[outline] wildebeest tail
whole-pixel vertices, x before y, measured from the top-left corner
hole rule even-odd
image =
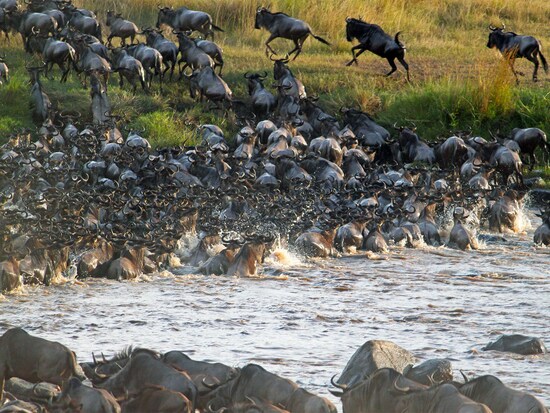
[[[542,53],[539,45],[539,56],[541,60],[543,67],[546,73],[548,73],[548,64],[546,59]]]
[[[406,49],[406,46],[399,40],[399,36],[401,32],[402,31],[400,31],[396,33],[394,37],[394,40],[402,49]]]
[[[312,33],[311,34],[314,38],[322,43],[330,46],[332,44],[330,43],[321,37],[316,35]]]
[[[216,26],[216,25],[212,23],[212,25],[211,23],[213,29],[217,31],[224,32],[224,30],[218,26]]]

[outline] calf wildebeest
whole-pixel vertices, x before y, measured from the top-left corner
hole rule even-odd
[[[178,47],[177,45],[163,36],[162,32],[154,29],[147,28],[142,31],[146,36],[146,44],[151,47],[159,51],[163,59],[163,63],[165,67],[163,74],[163,77],[170,68],[170,80],[172,80],[174,70],[177,63]]]
[[[55,384],[61,385],[73,376],[83,380],[85,379],[78,366],[74,352],[61,344],[30,335],[21,328],[13,328],[6,331],[0,338],[0,401],[3,395],[4,381],[14,376],[34,383],[44,381]]]
[[[207,38],[210,34],[214,39],[214,33],[212,29],[223,32],[223,29],[213,24],[211,16],[207,13],[200,11],[191,10],[185,7],[181,7],[175,10],[170,7],[164,7],[158,6],[159,10],[156,26],[159,29],[161,24],[167,24],[175,30],[178,31],[197,31],[203,34]]]
[[[519,83],[519,78],[514,68],[515,58],[525,58],[534,64],[533,81],[537,81],[537,74],[539,66],[538,57],[540,57],[543,67],[546,73],[548,72],[548,64],[541,50],[541,44],[535,37],[523,35],[518,35],[513,32],[504,32],[505,24],[500,29],[490,25],[489,27],[490,31],[487,46],[489,48],[497,48],[508,62],[517,82]]]
[[[351,48],[353,59],[346,64],[349,66],[353,63],[357,63],[357,57],[365,51],[370,51],[379,56],[387,59],[392,69],[386,76],[393,74],[398,69],[394,62],[396,58],[406,70],[407,80],[410,80],[409,73],[409,66],[404,59],[406,48],[404,44],[399,41],[399,36],[400,32],[396,33],[393,39],[379,26],[375,24],[370,24],[355,18],[346,18],[346,39],[350,42],[355,38],[361,43]],[[359,50],[357,54],[354,51]]]
[[[4,59],[5,59],[5,54],[4,56],[0,56],[0,85],[2,85],[4,81],[5,83],[9,83],[9,69]]]
[[[526,155],[530,158],[529,167],[531,171],[537,162],[535,155],[536,150],[539,146],[546,155],[546,161],[550,160],[550,142],[548,142],[545,132],[538,128],[525,128],[527,129],[514,128],[511,133],[510,138],[516,142],[519,146],[522,154]]]
[[[269,43],[275,39],[280,37],[292,40],[296,46],[286,55],[290,56],[293,53],[295,53],[293,60],[301,53],[303,44],[310,35],[319,41],[327,45],[331,44],[321,37],[313,34],[311,27],[303,21],[292,17],[282,12],[273,13],[265,7],[259,7],[256,12],[255,25],[255,29],[259,29],[264,28],[270,32],[270,36],[265,43],[266,49],[266,56],[270,53],[277,54],[271,47]]]
[[[493,413],[548,413],[548,409],[536,398],[530,394],[509,388],[496,377],[491,375],[484,375],[468,381],[459,387],[460,393],[477,402],[485,404],[491,409]]]
[[[116,14],[110,10],[108,10],[106,23],[110,28],[110,33],[107,40],[107,44],[111,46],[113,37],[119,37],[122,43],[122,47],[126,45],[126,40],[129,36],[130,40],[130,43],[133,44],[135,37],[139,32],[138,27],[132,22],[124,19],[120,13]]]

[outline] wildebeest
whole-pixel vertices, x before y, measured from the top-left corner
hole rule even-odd
[[[280,59],[269,58],[274,62],[274,78],[280,94],[285,95],[289,95],[301,99],[305,99],[307,96],[305,88],[302,82],[294,76],[287,64],[289,60],[288,57]]]
[[[96,18],[86,15],[82,11],[75,9],[70,11],[70,19],[68,25],[69,27],[73,28],[82,33],[94,36],[100,40],[102,40],[102,29],[100,24]]]
[[[175,30],[178,31],[198,31],[203,34],[207,38],[210,34],[214,39],[214,33],[212,29],[223,32],[223,29],[213,24],[211,16],[207,13],[200,11],[191,10],[185,7],[181,7],[175,10],[170,7],[164,7],[158,6],[159,10],[156,26],[159,29],[161,24],[167,24]]]
[[[154,412],[157,413],[195,413],[191,409],[191,404],[184,394],[158,386],[153,385],[143,389],[136,395],[132,395],[130,399],[122,404],[122,413],[129,413]]]
[[[491,409],[493,413],[548,413],[548,409],[536,398],[530,394],[509,388],[496,377],[491,375],[484,375],[468,381],[459,387],[460,393],[477,402],[485,404]]]
[[[191,402],[191,412],[195,411],[198,392],[190,377],[185,373],[178,371],[164,363],[159,359],[157,354],[148,350],[138,349],[133,352],[129,361],[119,372],[106,379],[92,370],[90,373],[94,382],[95,386],[109,391],[116,397],[123,397],[127,394],[138,394],[151,385],[156,386],[160,386],[169,390],[179,392],[186,396]]]
[[[15,257],[11,256],[5,260],[0,263],[0,293],[13,290],[21,285],[21,278],[19,261]]]
[[[41,124],[52,119],[53,113],[53,106],[47,94],[43,91],[41,82],[40,81],[40,73],[45,67],[26,67],[30,75],[30,81],[32,85],[31,90],[31,99],[33,110],[33,120],[37,123]]]
[[[276,375],[255,364],[248,364],[242,368],[238,377],[218,387],[209,394],[213,400],[221,400],[225,406],[229,402],[243,402],[248,400],[247,397],[255,397],[271,404],[285,408],[288,404],[293,393],[299,388],[297,384],[289,380]]]
[[[222,102],[231,102],[233,96],[231,90],[225,81],[217,75],[212,67],[208,66],[194,72],[188,77],[190,82],[189,89],[191,98],[195,99],[198,93],[200,102],[205,97],[216,104]]]
[[[0,85],[4,84],[3,83],[3,82],[8,83],[9,81],[9,69],[5,61],[5,54],[4,56],[0,56]]]
[[[222,48],[215,43],[211,41],[203,39],[197,38],[194,41],[196,45],[200,48],[212,58],[214,62],[214,68],[219,67],[219,74],[221,77],[224,63],[223,58],[223,52]]]
[[[182,78],[184,70],[188,67],[190,67],[192,71],[201,69],[205,67],[214,67],[214,62],[211,57],[198,47],[194,41],[183,32],[175,32],[177,35],[179,43],[178,49],[181,56],[178,62],[179,67],[180,79]],[[182,61],[184,63],[183,68],[181,65]]]
[[[546,74],[548,71],[548,64],[541,50],[541,44],[534,36],[518,35],[513,32],[504,32],[505,24],[500,29],[490,25],[489,27],[490,31],[487,46],[489,48],[497,48],[508,62],[517,82],[519,83],[519,78],[514,68],[515,58],[525,58],[534,64],[533,81],[537,81],[537,76],[539,65],[538,58],[539,56]]]
[[[249,74],[247,71],[244,75],[248,82],[248,91],[251,99],[252,109],[253,113],[261,119],[265,118],[275,110],[277,104],[277,100],[273,94],[264,87],[263,82],[267,75],[267,73],[262,75],[257,73]]]
[[[526,155],[530,158],[529,167],[531,171],[537,162],[535,154],[536,150],[539,146],[546,155],[546,161],[550,160],[550,142],[548,142],[545,132],[538,128],[528,128],[524,129],[518,128],[514,128],[509,137],[516,142],[519,146],[522,154]]]
[[[177,63],[178,47],[176,44],[164,37],[161,31],[148,28],[143,30],[146,36],[146,44],[151,47],[159,51],[163,59],[163,63],[165,67],[163,74],[163,77],[170,68],[170,80],[172,80],[174,70]]]
[[[90,76],[91,94],[92,101],[91,103],[92,115],[94,124],[101,125],[105,124],[108,120],[108,116],[110,113],[111,109],[109,100],[107,96],[107,90],[106,83],[101,79],[96,71],[92,71]]]
[[[52,407],[59,409],[69,409],[80,412],[91,413],[120,413],[121,409],[117,401],[108,391],[101,389],[96,389],[82,384],[78,379],[73,377],[64,385],[62,391],[52,402]]]
[[[45,33],[54,34],[58,27],[57,21],[52,17],[43,13],[35,13],[28,11],[23,12],[16,11],[9,13],[11,23],[10,24],[18,30],[21,35],[25,49],[27,51],[27,37],[31,34],[33,30],[38,30],[40,33],[47,34]]]
[[[0,338],[0,401],[3,395],[4,381],[12,377],[17,377],[33,383],[44,381],[55,384],[61,385],[72,377],[85,379],[78,366],[74,352],[61,344],[30,335],[24,330],[20,328],[13,328],[6,331]]]
[[[126,78],[131,85],[135,95],[138,80],[141,84],[142,88],[144,91],[146,87],[145,71],[141,62],[132,56],[128,55],[127,51],[121,48],[117,48],[112,50],[113,58],[112,64],[113,66],[113,71],[119,73],[120,79],[119,85],[123,88],[123,78]]]
[[[110,10],[108,10],[106,23],[110,28],[110,33],[107,40],[107,44],[111,46],[113,37],[117,37],[121,38],[122,46],[126,46],[126,40],[129,36],[131,45],[134,41],[135,37],[139,32],[138,27],[132,22],[124,19],[121,14],[116,14]]]
[[[49,37],[41,34],[37,31],[33,30],[31,34],[28,37],[28,44],[30,51],[40,53],[44,62],[45,76],[48,77],[48,73],[53,69],[53,65],[57,64],[62,71],[62,76],[60,82],[66,82],[71,66],[75,65],[77,61],[77,57],[75,49],[68,43],[57,39],[53,37]]]
[[[535,214],[542,219],[542,223],[536,230],[534,236],[534,242],[537,244],[550,245],[550,208],[544,212],[541,211],[541,214]]]
[[[150,89],[153,76],[157,75],[159,78],[160,87],[162,91],[163,76],[163,72],[162,68],[163,62],[162,54],[157,50],[144,44],[136,44],[138,45],[127,46],[126,49],[129,55],[133,56],[141,62],[146,74],[146,83]]]
[[[407,80],[410,80],[409,73],[409,66],[404,59],[406,50],[405,46],[399,39],[400,32],[396,33],[393,39],[379,26],[375,24],[370,24],[360,19],[352,18],[347,17],[346,20],[346,38],[350,43],[355,37],[359,42],[359,44],[351,48],[353,59],[346,64],[349,66],[353,63],[357,63],[357,57],[365,51],[370,51],[379,56],[387,59],[392,69],[386,76],[389,76],[398,69],[394,62],[396,58],[402,64],[406,71],[407,76]],[[360,51],[355,53],[356,49]]]
[[[269,43],[275,39],[280,37],[292,40],[296,47],[287,54],[289,56],[295,53],[293,60],[301,53],[303,44],[310,35],[319,41],[327,45],[331,44],[321,37],[313,34],[311,27],[303,21],[292,17],[282,12],[273,13],[265,7],[261,7],[257,9],[255,21],[255,29],[259,29],[264,28],[270,32],[270,36],[265,43],[266,49],[266,56],[270,53],[277,54],[271,47]]]

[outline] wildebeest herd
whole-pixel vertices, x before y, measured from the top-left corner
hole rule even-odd
[[[181,351],[158,352],[144,348],[127,348],[109,359],[92,355],[93,361],[77,365],[75,353],[61,344],[30,335],[22,328],[11,328],[0,337],[0,395],[9,400],[0,410],[0,412],[103,413],[125,412],[132,413],[191,413],[195,412],[274,413],[336,413],[336,408],[332,402],[301,387],[295,382],[272,373],[257,364],[250,364],[237,368],[219,363],[194,360]],[[334,388],[331,392],[342,400],[343,413],[399,413],[403,412],[480,413],[545,413],[549,412],[538,399],[528,393],[512,389],[490,374],[470,379],[463,374],[464,382],[455,381],[450,359],[431,359],[419,364],[413,354],[390,341],[369,340],[360,347],[350,359],[337,380],[333,377],[330,381]],[[530,337],[515,335],[501,337],[496,341],[487,345],[484,350],[508,351],[523,354],[540,354],[546,351],[541,340]],[[87,378],[92,382],[93,387],[83,383]]]
[[[337,114],[327,113],[289,68],[290,55],[298,56],[308,35],[328,45],[304,22],[262,7],[257,10],[256,26],[271,32],[265,48],[273,64],[274,93],[264,86],[269,73],[244,73],[249,93],[248,99],[236,99],[221,76],[224,62],[221,48],[212,41],[191,37],[195,30],[206,38],[221,30],[205,12],[159,6],[157,25],[141,29],[121,15],[110,11],[106,16],[110,33],[105,44],[103,28],[95,14],[72,4],[70,0],[26,0],[26,11],[14,0],[0,0],[0,32],[20,32],[26,52],[40,55],[43,65],[27,64],[37,131],[17,130],[0,149],[0,292],[12,291],[24,284],[49,284],[58,277],[132,279],[182,261],[200,273],[244,277],[256,276],[263,261],[276,245],[288,246],[309,257],[329,257],[361,250],[381,254],[398,245],[412,248],[424,245],[477,249],[480,237],[487,242],[507,243],[504,237],[476,234],[481,229],[499,232],[522,230],[522,204],[532,182],[522,177],[523,162],[534,168],[537,150],[548,160],[550,148],[545,132],[537,128],[516,129],[488,140],[465,131],[450,132],[436,142],[427,142],[418,135],[414,125],[395,125],[391,132],[361,110],[343,106]],[[20,330],[9,330],[0,339],[0,379],[18,377],[31,382],[46,381],[64,387],[37,402],[39,389],[31,386],[27,407],[7,403],[0,411],[107,412],[129,412],[207,412],[334,413],[333,403],[251,363],[241,369],[194,361],[178,351],[162,354],[141,348],[81,366],[97,388],[86,387],[72,351],[51,342],[51,360],[34,351],[37,339]],[[463,383],[442,383],[454,380],[431,369],[422,379],[411,378],[411,368],[380,365],[359,379],[334,381],[346,413],[387,412],[547,412],[536,398],[508,388],[492,375]],[[172,80],[177,65],[179,78],[186,78],[191,96],[236,109],[241,128],[230,138],[215,124],[194,125],[200,145],[152,148],[142,130],[131,130],[112,112],[108,94],[109,75],[118,72],[121,88],[125,80],[134,88],[151,89],[155,77],[161,86]],[[91,116],[53,107],[39,76],[49,76],[57,63],[65,82],[72,68],[91,89]],[[366,49],[387,59],[394,73],[396,59],[409,71],[399,33],[392,38],[375,25],[348,17],[345,36],[359,40],[349,65]],[[526,57],[535,64],[534,80],[540,61],[548,69],[537,40],[492,27],[487,47],[496,47],[509,58]],[[533,243],[550,245],[550,205],[543,206]],[[296,47],[280,59],[269,44],[276,37],[291,39]],[[1,56],[0,83],[9,81],[8,58]],[[164,36],[160,26],[170,25],[179,45]],[[14,349],[30,348],[25,358],[12,357]],[[120,38],[121,46],[112,47],[112,38]],[[146,43],[134,43],[137,36],[145,36]]]
[[[180,42],[179,48],[152,27],[138,33],[136,25],[109,11],[110,38],[130,39],[132,44],[110,50],[102,43],[101,26],[93,13],[65,1],[28,0],[25,12],[13,1],[2,0],[3,19],[21,32],[27,52],[41,52],[46,66],[27,66],[32,86],[33,116],[41,125],[35,133],[25,129],[12,134],[0,153],[2,220],[0,291],[10,291],[24,284],[48,284],[59,276],[132,279],[173,263],[175,256],[205,274],[253,276],[275,245],[289,245],[307,256],[326,257],[361,249],[381,254],[397,243],[409,247],[446,245],[464,250],[478,248],[477,228],[500,232],[522,230],[522,205],[530,183],[522,178],[523,158],[533,168],[537,149],[548,159],[550,145],[543,130],[535,128],[513,129],[508,136],[496,136],[488,141],[465,131],[451,133],[437,142],[425,142],[412,126],[394,126],[396,138],[364,111],[343,107],[337,116],[326,112],[289,68],[289,57],[277,58],[271,53],[276,96],[264,87],[268,73],[244,73],[250,96],[238,133],[229,140],[217,125],[195,125],[201,145],[152,149],[142,131],[126,129],[111,112],[106,83],[112,67],[137,88],[135,72],[143,88],[149,88],[154,75],[161,77],[179,63],[194,70],[189,80],[192,95],[198,94],[215,102],[233,99],[228,87],[213,67],[223,68],[221,49],[212,42],[189,38],[193,29],[209,36],[216,27],[207,13],[159,7],[157,26],[171,24]],[[65,81],[71,64],[90,80],[92,123],[86,123],[77,112],[54,110],[39,77],[53,62],[60,63]],[[311,29],[296,19],[261,8],[257,12],[257,27],[267,27],[274,36],[288,37],[296,42],[296,56]],[[397,37],[379,36],[379,26],[368,25],[364,36],[357,32],[366,24],[348,18],[347,38],[358,37],[363,49],[382,54],[381,42],[390,42],[384,49],[387,58],[403,60],[403,47]],[[550,244],[550,208],[543,206],[534,239],[536,244]],[[197,246],[181,241],[196,234],[200,237]],[[133,44],[134,36],[144,34],[148,44]],[[54,56],[65,56],[67,67]]]

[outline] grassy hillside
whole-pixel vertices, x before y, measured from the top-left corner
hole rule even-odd
[[[488,25],[504,23],[515,32],[535,35],[541,40],[546,56],[550,61],[550,34],[548,27],[550,4],[547,0],[531,0],[528,4],[506,0],[378,0],[305,1],[275,0],[270,2],[272,10],[283,11],[307,21],[316,33],[328,39],[333,45],[328,47],[312,39],[306,42],[303,54],[291,66],[296,76],[304,82],[309,93],[319,95],[321,105],[334,112],[343,105],[359,107],[372,113],[384,125],[414,121],[422,137],[434,138],[453,129],[471,129],[483,136],[488,136],[488,129],[506,131],[514,127],[538,126],[550,133],[550,76],[540,70],[538,83],[531,82],[532,63],[518,59],[515,67],[525,73],[518,87],[498,52],[486,48]],[[185,81],[173,82],[161,94],[156,85],[149,96],[139,92],[137,96],[118,88],[118,78],[113,77],[109,91],[115,113],[124,115],[135,126],[144,127],[155,144],[177,143],[193,137],[193,123],[212,122],[231,132],[235,130],[235,118],[210,111],[208,104],[198,105],[189,98]],[[269,37],[266,31],[253,30],[255,9],[262,4],[256,1],[234,0],[209,1],[193,0],[184,3],[188,8],[209,11],[217,25],[225,29],[225,33],[217,33],[216,41],[223,46],[226,60],[225,79],[239,98],[246,98],[245,82],[242,76],[246,70],[271,70],[273,64],[265,57],[263,43]],[[367,52],[359,58],[359,66],[345,67],[350,58],[350,44],[344,39],[345,16],[359,17],[380,25],[391,34],[402,30],[401,40],[407,45],[412,81],[408,84],[401,70],[389,79],[383,76],[389,69],[387,62]],[[12,84],[0,87],[0,139],[4,139],[14,128],[32,125],[28,109],[28,77],[23,68],[26,59],[19,38],[8,45],[3,38],[0,42],[0,55],[5,53],[13,74]],[[78,4],[96,11],[104,18],[107,9],[114,9],[137,23],[141,28],[156,24],[157,0],[80,0]],[[60,109],[76,109],[85,114],[89,114],[89,92],[80,86],[74,75],[66,86],[54,81],[44,80],[44,88]],[[271,44],[282,54],[293,47],[289,41],[277,40]],[[179,6],[183,2],[170,0],[161,4]]]

